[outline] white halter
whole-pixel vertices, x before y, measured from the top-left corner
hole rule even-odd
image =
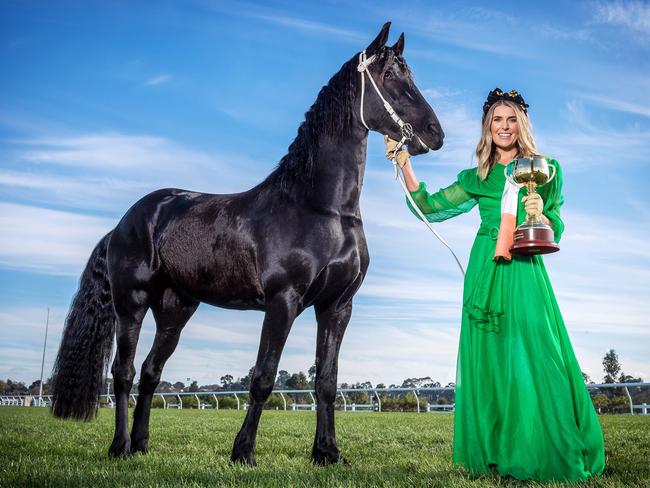
[[[409,123],[405,123],[397,114],[390,104],[382,95],[368,70],[368,66],[377,59],[375,54],[367,58],[365,50],[359,54],[359,63],[356,70],[361,73],[361,86],[360,117],[362,122],[366,129],[370,130],[364,119],[365,72],[368,77],[377,94],[382,101],[385,109],[393,120],[400,128],[402,137],[395,148],[392,156],[392,160],[395,170],[395,176],[399,181],[412,207],[417,213],[430,230],[451,253],[460,269],[461,273],[465,276],[465,271],[458,258],[444,238],[435,230],[414,201],[399,170],[399,167],[396,162],[396,157],[403,144],[414,137],[418,137],[419,143],[426,147],[424,143],[414,132],[412,127]]]
[[[368,58],[364,49],[359,55],[359,63],[356,70],[361,73],[361,88],[360,117],[362,122],[366,129],[370,130],[364,119],[364,115],[365,73],[370,81],[377,94],[382,101],[385,109],[388,113],[393,121],[400,127],[402,137],[395,149],[395,155],[399,151],[405,142],[413,138],[414,132],[411,124],[404,122],[397,114],[388,101],[384,98],[368,70],[369,65],[376,60],[376,55],[373,55]],[[420,143],[426,147],[422,140],[418,137]]]

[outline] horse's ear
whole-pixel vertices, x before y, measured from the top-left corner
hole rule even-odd
[[[398,40],[392,47],[392,48],[397,55],[402,56],[404,49],[404,33],[402,32]]]
[[[391,22],[386,22],[383,26],[380,32],[374,40],[370,44],[366,49],[366,53],[370,56],[376,52],[380,49],[385,46],[388,36]]]

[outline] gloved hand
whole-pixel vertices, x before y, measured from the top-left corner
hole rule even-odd
[[[525,203],[525,210],[529,215],[538,217],[542,214],[544,203],[541,197],[538,193],[533,193],[522,198],[522,202]]]
[[[384,140],[386,147],[386,158],[392,161],[393,153],[398,144],[398,142],[389,138],[387,135],[384,135]],[[402,168],[409,160],[409,155],[407,151],[402,147],[398,152],[395,159],[399,167]]]

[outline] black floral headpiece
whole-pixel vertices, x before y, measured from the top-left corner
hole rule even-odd
[[[484,104],[483,109],[483,117],[486,116],[491,106],[495,103],[500,100],[504,100],[513,102],[519,105],[523,111],[523,112],[527,114],[527,109],[529,105],[525,103],[523,97],[515,90],[505,93],[500,89],[500,88],[496,88],[489,92],[487,99]]]

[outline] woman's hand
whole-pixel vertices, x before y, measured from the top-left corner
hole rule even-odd
[[[410,158],[408,152],[401,148],[396,155],[396,162],[401,169],[407,189],[411,192],[413,192],[419,189],[420,185],[414,173],[410,163]],[[384,139],[386,147],[386,155],[387,159],[392,160],[395,149],[397,146],[398,142],[391,139],[385,134]]]
[[[533,193],[522,198],[522,203],[525,203],[525,209],[528,214],[533,217],[537,217],[541,216],[543,209],[544,203],[541,197],[538,193]]]
[[[387,135],[384,135],[384,140],[386,147],[386,158],[392,161],[395,150],[398,144],[398,142],[389,138]],[[396,161],[399,167],[403,168],[406,163],[409,162],[409,157],[408,153],[404,148],[400,148],[396,155]]]

